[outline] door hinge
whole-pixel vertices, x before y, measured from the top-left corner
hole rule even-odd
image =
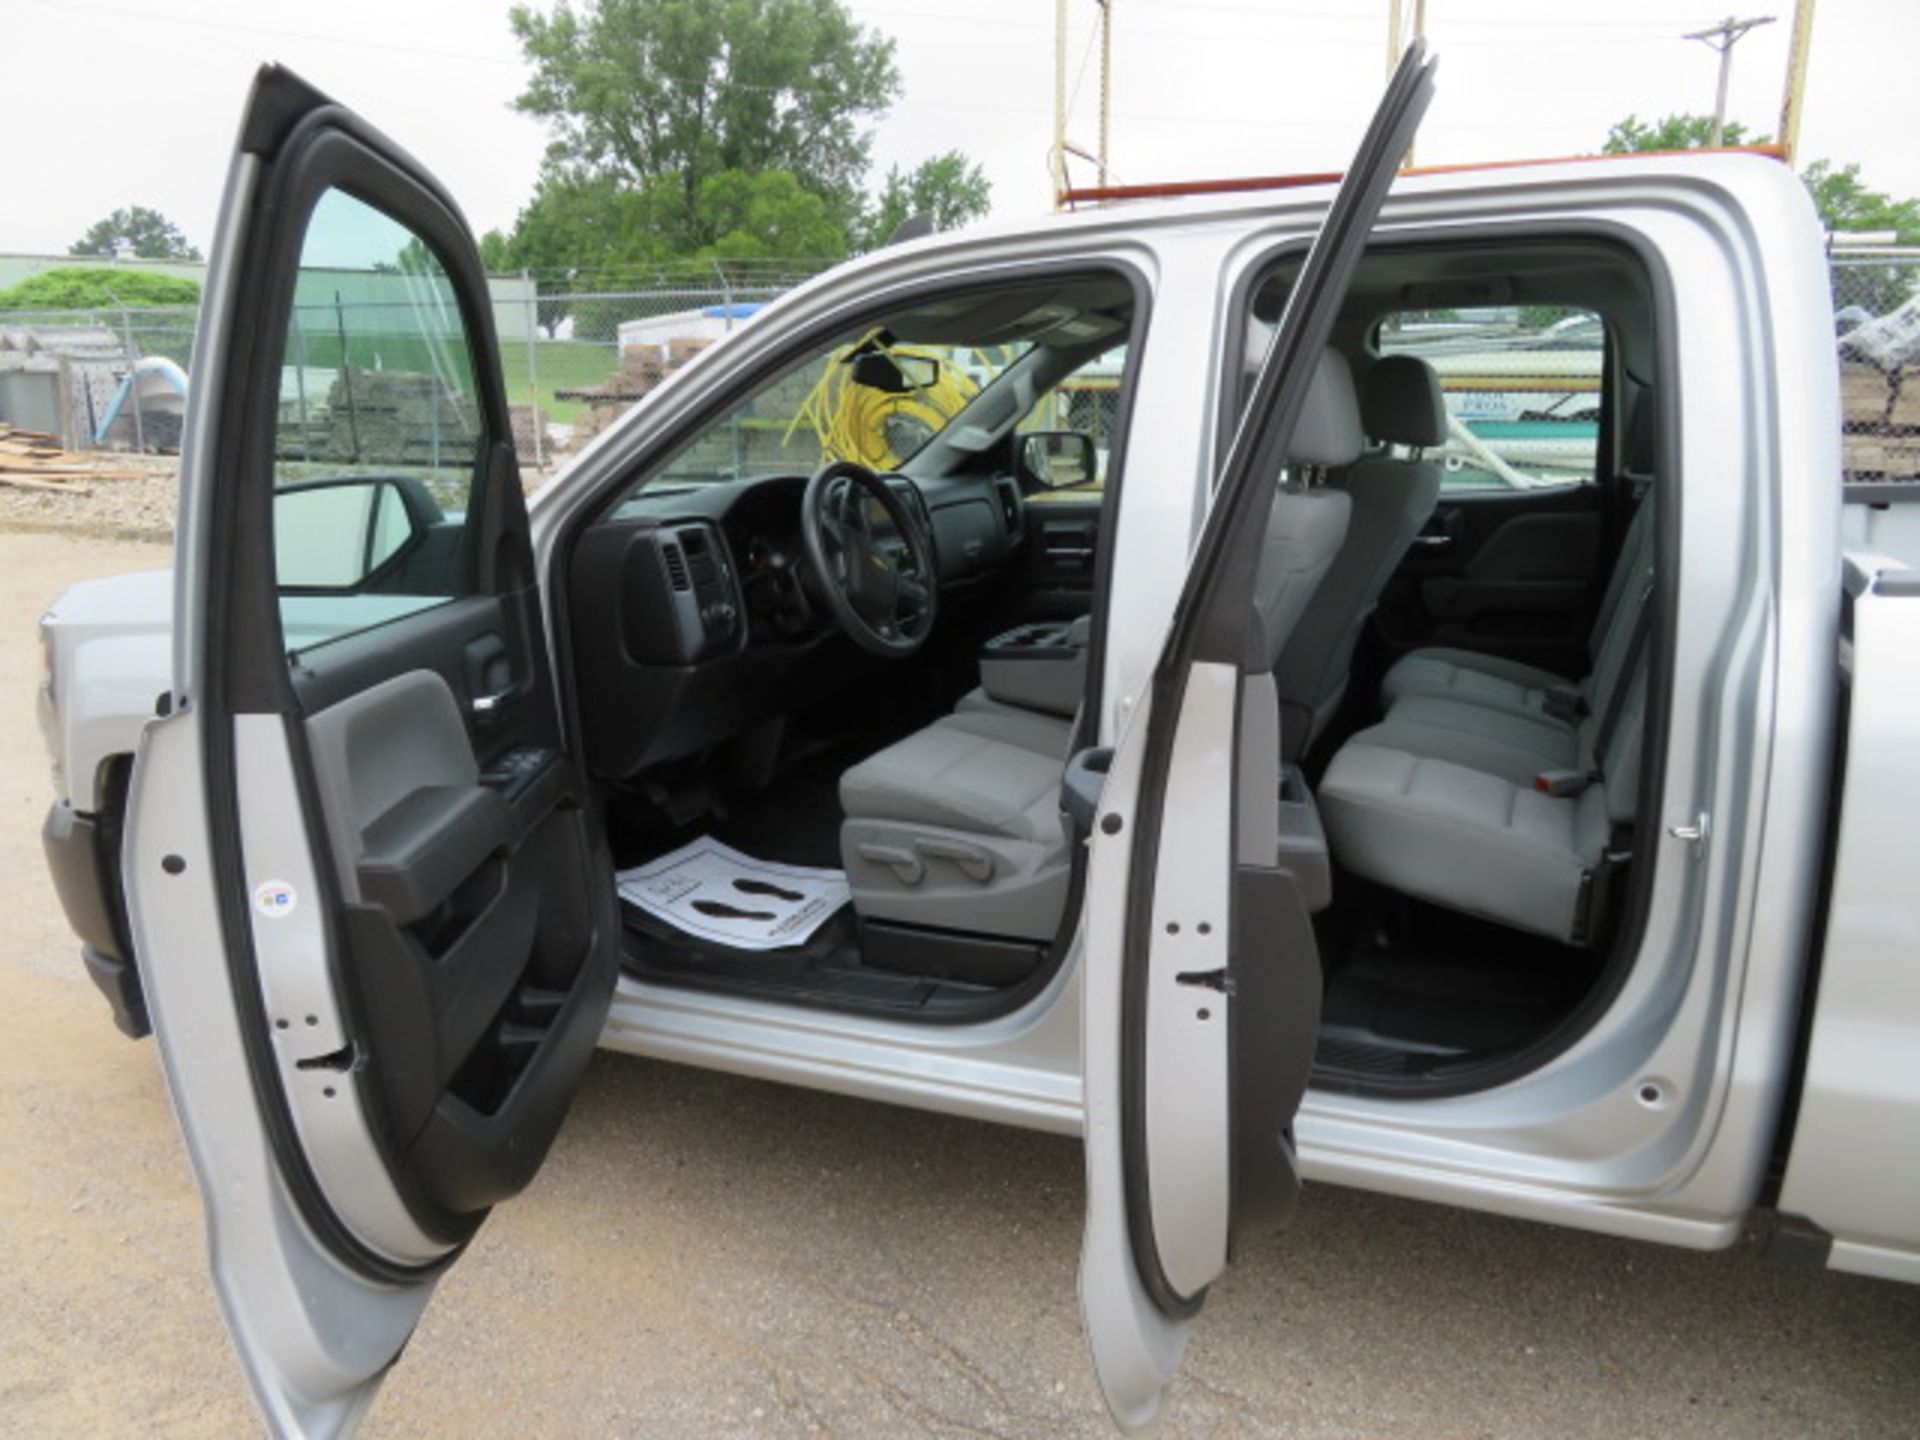
[[[1670,825],[1667,830],[1669,835],[1688,844],[1696,858],[1701,858],[1706,854],[1711,834],[1711,817],[1709,812],[1700,811],[1692,823]]]

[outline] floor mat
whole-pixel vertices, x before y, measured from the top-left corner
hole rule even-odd
[[[702,837],[663,856],[617,874],[621,900],[688,935],[736,950],[772,950],[804,945],[824,923],[850,903],[850,889],[843,871],[759,861],[711,837]]]

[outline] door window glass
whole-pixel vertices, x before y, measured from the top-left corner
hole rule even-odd
[[[1411,354],[1430,362],[1440,377],[1450,432],[1442,451],[1444,489],[1536,489],[1595,481],[1606,340],[1602,317],[1586,310],[1550,304],[1399,312],[1383,319],[1376,338],[1380,354]]]
[[[1072,466],[1024,467],[1029,478],[1041,482],[1027,493],[1029,502],[1101,502],[1104,498],[1110,458],[1117,438],[1119,403],[1129,347],[1121,343],[1080,365],[1039,399],[1017,428],[1023,433],[1062,432],[1085,436],[1091,443],[1093,462],[1092,478],[1083,480]],[[1074,446],[1057,447],[1070,458],[1074,453]]]
[[[314,208],[303,244],[279,385],[273,470],[275,559],[286,648],[297,651],[455,598],[465,586],[461,533],[487,449],[471,345],[449,272],[419,236],[392,217],[344,192],[330,189]]]

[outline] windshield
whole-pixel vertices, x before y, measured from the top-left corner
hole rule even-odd
[[[917,454],[984,390],[1035,347],[1030,342],[978,345],[898,342],[884,327],[873,327],[809,357],[772,380],[674,455],[649,483],[650,489],[696,486],[756,477],[809,473],[831,460],[852,460],[878,471],[896,470]]]

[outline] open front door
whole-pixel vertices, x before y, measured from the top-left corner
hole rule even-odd
[[[1155,1421],[1209,1284],[1227,1267],[1236,1231],[1285,1222],[1299,1192],[1289,1129],[1311,1069],[1322,981],[1305,899],[1277,856],[1281,778],[1270,638],[1260,634],[1252,598],[1274,491],[1356,262],[1432,93],[1432,65],[1417,42],[1404,57],[1309,254],[1277,330],[1223,470],[1147,701],[1137,709],[1113,756],[1092,831],[1086,908],[1084,1038],[1088,1213],[1081,1270],[1082,1314],[1102,1389],[1118,1423],[1132,1431]]]
[[[167,1079],[206,1205],[213,1273],[230,1331],[273,1430],[319,1436],[351,1430],[413,1328],[435,1283],[496,1203],[527,1185],[551,1143],[599,1035],[616,975],[618,927],[609,859],[555,697],[485,279],[465,224],[436,182],[381,135],[283,70],[265,69],[256,82],[228,181],[193,365],[177,552],[173,683],[137,757],[126,846],[130,907]]]

